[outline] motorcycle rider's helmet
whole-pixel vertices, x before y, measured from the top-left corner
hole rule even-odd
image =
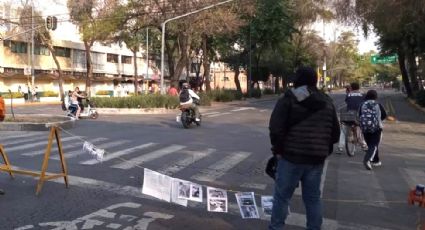
[[[183,83],[182,86],[183,89],[189,89],[190,87],[189,83]]]

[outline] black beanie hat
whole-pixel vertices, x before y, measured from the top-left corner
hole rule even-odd
[[[295,87],[299,87],[304,85],[311,86],[316,86],[317,84],[317,74],[315,70],[313,68],[309,67],[300,67],[296,72],[296,78],[294,84]]]

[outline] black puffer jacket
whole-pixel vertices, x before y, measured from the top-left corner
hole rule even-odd
[[[318,91],[316,87],[309,87],[303,86],[287,91],[283,97],[279,99],[272,113],[269,126],[272,149],[273,154],[278,154],[290,162],[300,164],[322,164],[326,158],[332,151],[332,145],[339,141],[340,129],[335,108],[330,97],[323,93]]]

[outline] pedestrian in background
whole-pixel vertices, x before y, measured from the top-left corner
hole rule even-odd
[[[325,159],[333,152],[332,145],[338,141],[340,133],[340,129],[336,111],[331,98],[317,88],[317,72],[311,67],[300,67],[296,73],[295,88],[287,91],[284,96],[278,100],[272,113],[269,125],[272,153],[278,160],[275,176],[275,187],[272,214],[269,230],[281,229],[285,224],[290,200],[300,180],[302,187],[302,196],[306,210],[307,226],[308,230],[320,229],[322,224],[322,210],[320,184]]]
[[[173,85],[175,84],[172,84],[168,91],[168,95],[173,96],[178,96],[179,94],[175,86]]]
[[[360,125],[363,135],[368,147],[368,149],[364,158],[363,162],[366,169],[370,170],[374,167],[381,166],[382,164],[379,157],[379,145],[382,137],[383,123],[382,121],[386,119],[387,114],[384,108],[377,100],[378,96],[377,91],[373,90],[369,90],[365,97],[365,102],[361,106],[359,113],[359,117]]]

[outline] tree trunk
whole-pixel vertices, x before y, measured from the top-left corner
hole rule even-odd
[[[280,76],[276,76],[275,79],[275,94],[280,94],[280,85],[279,84]]]
[[[91,47],[93,43],[94,42],[84,41],[84,43],[86,54],[86,65],[87,71],[86,82],[85,91],[87,95],[87,97],[90,97],[91,95],[90,89],[91,87],[91,81],[93,73],[93,69],[91,57]]]
[[[407,56],[407,60],[409,67],[409,72],[410,80],[412,91],[413,93],[418,91],[419,89],[419,87],[417,79],[417,73],[416,56],[414,51],[414,47],[410,46],[409,45]]]
[[[204,54],[203,61],[204,72],[203,77],[204,81],[202,81],[200,87],[201,90],[203,82],[205,82],[206,86],[206,91],[209,92],[211,91],[210,78],[210,66],[209,55],[208,55],[210,47],[208,45],[208,37],[205,33],[202,37],[203,43],[203,50]]]
[[[170,42],[165,42],[167,57],[168,69],[170,77],[173,77],[174,75],[175,64],[174,61],[174,53],[176,48],[176,44],[170,45]]]
[[[237,91],[241,93],[242,95],[242,91],[239,78],[240,73],[239,66],[240,65],[237,65],[234,71],[235,71],[234,80],[236,87]]]
[[[137,97],[138,93],[138,85],[139,87],[137,76],[138,76],[137,59],[137,51],[135,48],[133,51],[134,67],[134,77],[133,81],[134,81],[135,94]]]
[[[412,90],[410,84],[407,69],[406,71],[405,60],[405,56],[403,51],[399,50],[398,53],[398,60],[403,82],[407,93],[408,97],[412,98],[413,96]]]
[[[59,77],[58,78],[59,88],[59,92],[61,101],[64,101],[64,97],[63,80],[63,72],[62,72],[60,64],[55,53],[54,47],[44,35],[43,33],[39,33],[42,39],[44,44],[48,46],[47,47],[52,54],[52,57],[55,63],[58,70]]]
[[[174,74],[172,78],[173,81],[176,80],[178,81],[181,75],[183,70],[186,65],[188,59],[188,55],[190,48],[189,44],[190,38],[190,36],[183,33],[182,32],[179,36],[179,42],[181,47],[180,48],[181,52],[180,53],[180,57],[178,61],[175,69]]]

